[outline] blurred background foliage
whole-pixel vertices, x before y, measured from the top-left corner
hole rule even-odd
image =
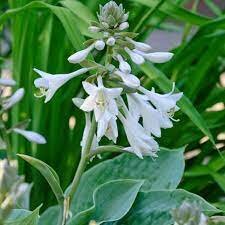
[[[140,33],[137,39],[148,42],[154,47],[164,51],[169,49],[175,53],[174,58],[166,64],[140,68],[135,67],[136,73],[150,90],[153,85],[162,91],[166,91],[168,81],[166,77],[175,82],[177,87],[186,95],[196,108],[203,118],[205,127],[193,118],[194,111],[186,105],[186,114],[180,112],[175,116],[181,120],[174,128],[163,132],[163,137],[159,140],[161,146],[171,148],[186,146],[186,172],[180,187],[200,195],[225,210],[225,204],[225,96],[225,20],[224,1],[202,0],[187,1],[181,0],[126,0],[122,2],[129,13],[130,30]],[[51,102],[45,105],[42,100],[34,97],[35,90],[32,82],[37,76],[33,71],[33,67],[52,73],[64,73],[76,70],[79,66],[69,64],[66,58],[74,52],[83,48],[83,42],[91,36],[87,31],[89,20],[96,20],[96,13],[99,4],[105,4],[106,0],[65,0],[61,1],[55,0],[36,1],[24,0],[2,0],[0,4],[0,67],[2,76],[12,76],[17,81],[19,86],[26,88],[26,94],[21,104],[9,115],[4,115],[9,125],[22,119],[31,118],[30,128],[41,133],[46,136],[48,143],[43,146],[30,145],[27,141],[19,137],[13,137],[13,147],[15,152],[31,155],[44,161],[53,167],[59,175],[64,188],[70,183],[79,161],[80,153],[80,142],[84,125],[83,113],[78,110],[73,106],[71,98],[80,94],[81,84],[79,78],[66,85],[58,92]],[[41,176],[27,164],[20,162],[20,171],[25,174],[28,181],[34,181],[32,196],[32,208],[44,201],[45,207],[54,204],[54,198],[47,184]],[[205,135],[210,133],[206,130],[209,128],[215,143]],[[126,140],[121,132],[120,143],[125,144]],[[96,158],[89,166],[89,168],[101,160]],[[113,157],[115,155],[109,154],[102,159]],[[101,60],[102,55],[96,59]],[[164,73],[159,73],[158,69]]]

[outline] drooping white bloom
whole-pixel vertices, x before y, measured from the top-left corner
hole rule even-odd
[[[143,127],[139,124],[137,120],[136,121],[132,115],[131,115],[129,111],[125,112],[125,118],[120,112],[118,116],[118,117],[121,121],[124,127],[128,141],[130,145],[131,146],[123,149],[127,151],[131,152],[135,154],[140,158],[143,158],[143,156],[148,156],[157,157],[157,152],[159,151],[159,147],[157,142],[149,135],[147,133]]]
[[[181,98],[183,94],[184,93],[173,93],[175,88],[175,85],[174,85],[172,90],[170,93],[166,94],[157,94],[153,88],[152,91],[150,91],[142,87],[139,88],[140,91],[145,94],[149,101],[151,102],[161,115],[162,120],[161,121],[161,127],[164,128],[169,128],[173,126],[172,122],[173,120],[175,121],[177,120],[173,119],[174,113],[179,110],[179,107],[176,105],[177,103]]]
[[[109,37],[107,41],[106,42],[107,45],[110,46],[114,46],[116,42],[116,39],[113,37]]]
[[[88,30],[93,33],[98,33],[101,29],[98,27],[94,26],[90,26],[89,25]]]
[[[128,74],[124,73],[119,70],[116,70],[114,73],[120,77],[126,86],[133,88],[138,88],[140,85],[140,81],[136,76],[132,74]]]
[[[119,30],[121,30],[121,31],[126,29],[129,28],[129,23],[128,22],[124,22],[119,25]]]
[[[105,42],[102,40],[97,40],[95,43],[95,47],[98,51],[102,51],[105,47]]]
[[[164,63],[168,61],[172,58],[174,54],[169,52],[159,52],[149,53],[145,53],[136,49],[133,51],[140,55],[144,57],[146,59],[154,63]]]
[[[85,49],[77,52],[69,57],[68,60],[71,63],[75,63],[73,64],[79,63],[85,60],[90,52],[94,49],[95,45],[96,44],[93,44],[91,45]]]
[[[101,138],[114,123],[112,122],[113,118],[115,121],[117,114],[118,116],[118,107],[115,99],[121,94],[122,90],[122,88],[108,88],[104,87],[101,76],[99,76],[98,79],[98,86],[95,85],[87,82],[83,82],[83,86],[85,90],[89,95],[84,101],[80,108],[84,111],[88,112],[93,111],[94,111],[95,116],[96,120],[99,124],[98,125],[98,130],[97,134],[98,142]]]
[[[161,137],[161,128],[163,120],[162,116],[161,115],[148,101],[148,100],[147,96],[136,93],[130,93],[132,94],[127,94],[127,95],[129,110],[134,118],[138,121],[141,116],[143,120],[143,126],[147,132],[148,134],[152,134],[157,137]]]
[[[31,131],[27,131],[22,129],[16,128],[13,129],[14,132],[19,134],[23,136],[28,140],[31,142],[33,142],[39,144],[46,144],[46,139],[41,135],[35,132]]]
[[[91,126],[91,120],[90,113],[85,113],[85,119],[86,123],[85,124],[85,128],[84,130],[82,139],[81,144],[82,149],[86,148],[85,147],[86,142],[87,144],[87,140]],[[96,134],[95,134],[92,142],[91,149],[92,151],[96,149],[98,146],[98,144]]]
[[[128,72],[130,75],[131,71],[131,68],[129,64],[124,60],[122,56],[118,54],[117,57],[116,57],[119,62],[119,69],[123,72],[127,74]]]
[[[140,65],[144,63],[145,61],[144,57],[142,55],[138,54],[135,52],[126,47],[124,48],[126,52],[127,52],[131,59],[135,64]]]
[[[83,68],[81,69],[76,71],[68,74],[59,74],[53,75],[42,71],[37,69],[34,69],[34,71],[38,73],[41,77],[42,78],[39,78],[35,79],[34,83],[35,87],[40,89],[41,91],[41,95],[37,97],[41,97],[46,96],[45,103],[46,103],[51,100],[51,99],[58,89],[62,86],[67,82],[73,78],[77,76],[85,73],[91,69],[89,68]]]
[[[15,86],[16,84],[15,80],[14,80],[10,78],[0,78],[0,85],[5,86]]]
[[[135,46],[136,49],[141,51],[146,52],[150,51],[152,49],[151,46],[145,43],[135,41],[128,37],[126,37],[126,40]]]
[[[4,100],[3,99],[3,103],[2,106],[5,111],[6,110],[10,108],[20,101],[23,97],[25,92],[24,88],[21,88],[17,90],[13,95],[8,98]]]

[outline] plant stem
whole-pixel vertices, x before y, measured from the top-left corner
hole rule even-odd
[[[84,171],[86,167],[88,160],[87,155],[89,154],[93,140],[96,129],[97,124],[96,123],[95,117],[93,116],[91,127],[89,133],[85,146],[82,150],[81,160],[80,161],[75,175],[68,194],[66,197],[67,199],[68,197],[71,205],[71,200],[72,200],[77,189],[81,178]]]

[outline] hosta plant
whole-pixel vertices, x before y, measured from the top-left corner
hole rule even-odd
[[[220,216],[212,216],[222,212],[199,196],[182,189],[176,189],[182,178],[184,170],[184,147],[173,149],[163,148],[158,144],[166,140],[164,130],[173,130],[174,123],[182,126],[182,122],[176,117],[180,108],[184,111],[209,139],[214,145],[214,140],[202,118],[192,104],[161,71],[155,68],[153,64],[163,64],[172,60],[171,64],[161,68],[165,72],[171,70],[172,64],[176,59],[176,54],[169,52],[157,52],[149,45],[138,40],[138,35],[137,31],[141,31],[142,19],[131,33],[128,29],[135,26],[128,22],[129,14],[121,4],[112,1],[100,6],[97,16],[98,20],[90,21],[89,27],[81,23],[81,31],[89,38],[83,43],[84,47],[70,56],[67,60],[76,66],[76,71],[65,74],[52,74],[35,67],[34,72],[39,76],[34,80],[35,92],[35,98],[45,98],[44,102],[48,104],[55,99],[60,98],[59,93],[64,85],[73,90],[75,84],[83,86],[78,92],[74,89],[74,96],[69,100],[79,116],[74,123],[82,129],[82,137],[79,141],[81,148],[78,166],[68,186],[64,188],[60,183],[75,170],[71,167],[63,170],[63,174],[58,175],[48,164],[34,157],[23,154],[16,154],[37,169],[45,178],[56,198],[57,204],[48,208],[39,216],[39,207],[32,211],[26,210],[16,204],[18,198],[14,197],[13,202],[1,218],[4,224],[58,225],[129,224],[134,225],[138,224],[149,225],[159,224],[166,225],[206,225],[223,223],[224,218]],[[46,8],[52,11],[60,20],[68,33],[69,38],[75,42],[79,40],[79,34],[71,33],[71,21],[76,22],[72,13],[68,9],[70,4],[66,2],[61,3],[67,8],[55,6],[42,2],[32,2],[22,8],[13,10],[0,19],[4,20],[8,15],[34,8]],[[3,125],[3,137],[12,132],[19,133],[31,141],[41,144],[46,142],[43,137],[30,131],[24,131],[24,122],[7,129]],[[7,110],[20,100],[21,92],[2,100],[2,111]],[[160,92],[152,85],[151,80],[143,80],[141,70],[148,74],[162,85],[165,93]],[[11,162],[16,156],[7,148],[8,161],[3,161],[2,173],[6,175]],[[105,155],[107,159],[88,169],[90,163],[98,158],[104,159]],[[58,164],[63,163],[63,155],[65,150],[61,148]],[[150,16],[164,1],[161,1],[149,12]],[[80,4],[75,1],[80,10],[89,10]],[[56,143],[60,135],[56,136],[50,134]],[[14,84],[13,81],[3,80],[2,83]],[[8,147],[9,139],[2,139]],[[7,183],[9,179],[7,175],[2,184]],[[58,103],[63,99],[68,100],[64,94]],[[76,154],[79,148],[74,143]],[[20,188],[16,186],[15,196]],[[84,130],[79,124],[85,123]],[[4,213],[4,203],[1,207]]]

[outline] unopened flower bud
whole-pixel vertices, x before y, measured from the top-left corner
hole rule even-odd
[[[94,33],[98,33],[101,29],[98,27],[94,26],[90,26],[88,29],[90,32]]]
[[[116,41],[114,37],[110,37],[110,39],[109,37],[106,43],[108,46],[114,46]]]
[[[7,78],[0,78],[0,85],[5,86],[15,86],[16,84],[16,83],[13,79]]]
[[[151,46],[147,44],[140,42],[135,41],[130,38],[127,37],[126,40],[135,46],[136,49],[144,52],[149,52],[147,51],[151,50]]]
[[[129,23],[128,22],[124,22],[119,25],[119,30],[124,30],[128,28],[129,28]]]
[[[110,28],[109,27],[109,26],[106,22],[102,22],[102,26],[106,29]]]
[[[139,65],[144,63],[145,61],[144,57],[143,56],[138,54],[138,53],[133,52],[133,51],[126,47],[125,46],[125,51],[128,53],[131,58],[131,59],[135,64]]]
[[[119,67],[122,72],[126,73],[126,74],[131,72],[131,68],[129,64],[125,61],[124,60],[121,55],[117,55],[117,58],[119,62]]]
[[[97,40],[95,43],[95,48],[100,51],[104,49],[105,47],[105,42],[102,40]]]

